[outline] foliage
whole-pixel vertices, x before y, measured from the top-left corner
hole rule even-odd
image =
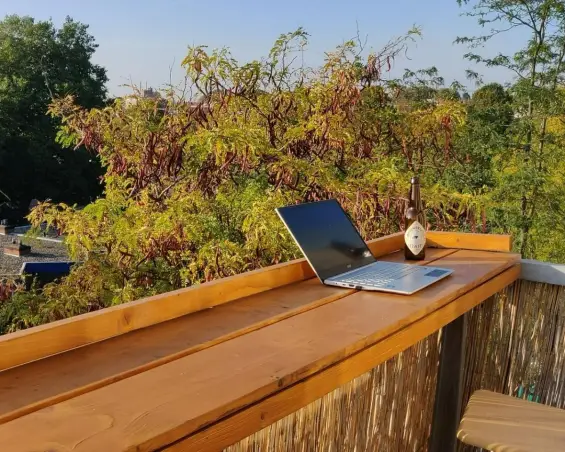
[[[407,72],[399,79],[390,79],[390,66],[419,34],[417,29],[390,42],[381,51],[365,56],[359,42],[351,41],[328,53],[322,67],[304,67],[299,58],[309,38],[302,29],[280,36],[266,58],[241,64],[225,49],[210,50],[204,46],[191,47],[182,63],[187,72],[186,85],[181,92],[171,89],[152,99],[137,93],[99,108],[85,108],[77,96],[59,96],[48,108],[53,122],[61,124],[56,140],[65,147],[84,148],[99,160],[103,168],[104,195],[80,209],[67,203],[43,202],[29,217],[35,228],[45,222],[65,234],[71,257],[79,262],[63,280],[26,292],[18,291],[0,307],[0,332],[38,324],[291,259],[301,255],[273,210],[278,206],[330,198],[338,199],[366,239],[397,231],[402,223],[410,175],[421,176],[428,225],[433,229],[511,233],[518,237],[518,249],[527,257],[564,261],[562,212],[565,136],[565,93],[562,88],[565,35],[561,1],[476,0],[459,2],[485,26],[502,25],[481,37],[457,39],[471,47],[468,59],[491,66],[503,66],[517,73],[516,83],[506,88],[499,84],[483,85],[470,96],[458,82],[446,87],[436,68]],[[473,52],[507,28],[526,27],[532,34],[526,48],[513,55],[485,58]],[[469,70],[469,75],[479,81],[479,74]]]
[[[489,84],[478,89],[466,103],[467,120],[465,125],[455,139],[455,146],[457,157],[456,163],[448,169],[445,183],[449,186],[462,192],[473,193],[490,193],[496,184],[495,177],[497,163],[506,150],[510,146],[508,133],[513,122],[512,98],[500,84]]]
[[[276,206],[335,197],[350,212],[365,239],[397,231],[402,221],[410,175],[417,172],[423,180],[431,228],[472,228],[481,211],[481,198],[449,190],[439,182],[455,157],[453,139],[465,123],[466,109],[456,96],[438,96],[438,101],[404,105],[399,100],[408,82],[383,80],[392,62],[414,38],[414,32],[393,41],[380,52],[362,59],[359,45],[349,41],[328,54],[322,68],[309,68],[299,65],[295,58],[307,42],[307,34],[301,29],[278,38],[268,57],[240,65],[225,48],[211,51],[201,46],[190,48],[184,62],[189,84],[201,103],[189,102],[172,90],[158,100],[135,96],[135,103],[123,98],[102,109],[83,109],[69,96],[53,102],[49,113],[61,121],[60,142],[70,146],[82,145],[98,156],[104,167],[105,195],[82,209],[45,201],[29,215],[34,226],[46,221],[64,233],[73,259],[83,261],[62,282],[48,285],[34,296],[42,298],[40,309],[27,317],[33,322],[43,322],[284,261],[300,255],[274,211]],[[427,73],[434,80],[434,70]]]
[[[10,279],[2,279],[0,282],[0,303],[4,302],[10,299],[12,295],[19,288],[18,284],[14,281]]]
[[[565,6],[562,1],[548,0],[523,1],[509,0],[458,0],[459,4],[471,5],[468,14],[477,18],[480,25],[493,27],[486,35],[469,38],[458,38],[458,42],[469,44],[472,50],[465,56],[471,61],[505,68],[516,73],[517,80],[510,90],[512,101],[512,110],[515,114],[508,131],[492,130],[505,142],[497,154],[496,188],[491,198],[498,204],[493,220],[497,226],[515,233],[519,242],[519,249],[525,257],[550,258],[562,260],[565,256],[562,244],[562,229],[560,225],[554,226],[561,214],[560,200],[565,192],[565,185],[563,181],[563,141],[565,137],[562,127],[551,127],[551,121],[563,116],[564,111],[563,94],[560,88],[565,71]],[[530,37],[526,46],[512,55],[499,54],[492,58],[485,58],[473,51],[477,46],[486,44],[494,36],[514,29],[523,29]],[[541,248],[536,247],[538,243],[545,243]]]
[[[107,80],[105,70],[90,61],[97,46],[88,31],[87,26],[68,18],[59,30],[50,21],[34,21],[31,17],[8,16],[0,24],[0,186],[3,201],[8,198],[12,207],[26,213],[30,201],[34,198],[86,203],[101,192],[98,177],[102,174],[98,161],[81,148],[72,153],[65,151],[54,142],[59,120],[50,119],[45,113],[52,98],[71,94],[75,96],[77,103],[88,108],[102,106],[106,93],[104,85]]]

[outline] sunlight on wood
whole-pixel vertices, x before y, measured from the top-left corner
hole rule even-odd
[[[225,449],[225,452],[246,452],[259,451],[263,452],[326,450],[352,451],[393,450],[422,450],[426,448],[428,431],[432,415],[439,355],[439,333],[430,336],[388,361],[292,414],[232,446]]]

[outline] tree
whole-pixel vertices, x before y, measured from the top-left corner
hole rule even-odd
[[[277,206],[336,197],[355,221],[363,237],[371,238],[400,230],[411,174],[418,173],[421,178],[431,227],[471,229],[481,199],[448,190],[437,182],[453,161],[452,138],[465,123],[465,106],[458,100],[442,100],[402,109],[397,104],[398,82],[390,83],[386,75],[391,59],[403,52],[411,36],[396,39],[379,53],[362,57],[358,46],[350,41],[328,54],[322,67],[312,68],[297,66],[295,57],[306,44],[307,34],[302,30],[280,36],[267,58],[239,64],[226,49],[191,48],[183,62],[188,78],[187,90],[205,102],[196,104],[171,91],[157,99],[138,96],[135,102],[118,101],[103,109],[83,109],[68,97],[54,101],[50,111],[63,122],[60,138],[73,147],[79,142],[100,157],[105,169],[105,195],[82,209],[49,202],[39,205],[30,216],[34,226],[46,221],[64,232],[73,258],[82,262],[62,282],[48,285],[28,303],[19,297],[0,312],[10,329],[35,324],[284,261],[301,255],[274,210]],[[8,306],[24,306],[29,312],[18,309],[8,312]]]
[[[101,172],[98,160],[80,146],[75,153],[65,152],[55,141],[59,121],[47,115],[48,107],[53,98],[73,94],[79,105],[89,108],[102,106],[106,95],[105,84],[107,80],[105,69],[91,62],[91,58],[97,47],[92,36],[88,34],[88,26],[67,18],[62,27],[57,29],[51,21],[36,21],[30,17],[8,16],[0,24],[0,189],[10,197],[12,204],[25,214],[31,198],[48,198],[70,202],[86,203],[100,193],[99,177]]]
[[[497,83],[492,83],[483,86],[473,93],[468,106],[468,120],[489,128],[489,135],[493,135],[502,136],[507,135],[514,120],[513,99],[503,86]]]
[[[437,90],[435,97],[438,99],[457,101],[457,100],[461,100],[461,95],[458,91],[458,90],[453,87],[449,87],[449,88],[444,87]]]
[[[483,86],[473,93],[472,97],[466,102],[467,114],[467,120],[465,128],[461,129],[456,139],[455,147],[460,165],[455,165],[449,171],[445,182],[455,189],[469,193],[479,193],[490,192],[496,187],[496,166],[511,145],[511,137],[510,132],[513,121],[512,98],[501,84],[493,83]]]
[[[562,214],[555,210],[554,199],[558,199],[564,192],[563,178],[555,171],[562,171],[563,151],[563,134],[558,128],[550,132],[549,127],[550,118],[564,116],[563,97],[559,89],[564,77],[565,41],[565,3],[557,0],[458,0],[458,4],[472,6],[467,14],[477,18],[480,25],[493,28],[483,36],[458,38],[457,42],[469,44],[472,49],[485,44],[494,36],[516,29],[524,29],[529,36],[524,48],[511,55],[499,54],[492,58],[486,58],[472,51],[465,56],[473,62],[485,63],[487,67],[497,66],[506,68],[516,74],[516,82],[510,90],[513,101],[513,109],[516,114],[512,126],[512,145],[500,163],[498,178],[498,192],[492,197],[504,210],[504,223],[509,224],[513,230],[518,232],[519,248],[525,257],[536,257],[536,250],[532,236],[538,234],[545,217]]]

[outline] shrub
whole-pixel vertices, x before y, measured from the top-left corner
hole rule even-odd
[[[300,29],[277,40],[267,59],[239,65],[225,48],[210,52],[204,47],[191,47],[183,63],[187,73],[187,86],[201,97],[196,104],[172,89],[158,99],[136,98],[135,102],[119,100],[109,107],[87,111],[75,105],[72,98],[59,99],[49,111],[63,122],[58,140],[69,146],[84,146],[99,157],[104,169],[105,196],[80,210],[68,205],[43,203],[29,216],[34,225],[46,222],[64,233],[73,259],[85,262],[62,281],[45,287],[38,322],[46,321],[241,272],[298,257],[299,253],[273,209],[288,204],[336,197],[349,213],[366,239],[400,230],[410,176],[416,172],[423,179],[430,223],[434,228],[474,228],[484,199],[458,193],[441,184],[442,176],[456,158],[452,139],[465,122],[465,106],[456,98],[399,107],[400,84],[386,81],[381,76],[413,37],[413,33],[396,40],[363,62],[359,48],[351,41],[329,53],[322,68],[309,68],[298,65],[295,58],[306,43],[307,35]]]

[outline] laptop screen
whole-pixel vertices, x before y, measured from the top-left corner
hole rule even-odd
[[[352,223],[336,200],[328,200],[285,207],[277,209],[278,213],[318,276],[323,281],[330,277],[335,276],[371,263],[375,261],[367,246]]]

